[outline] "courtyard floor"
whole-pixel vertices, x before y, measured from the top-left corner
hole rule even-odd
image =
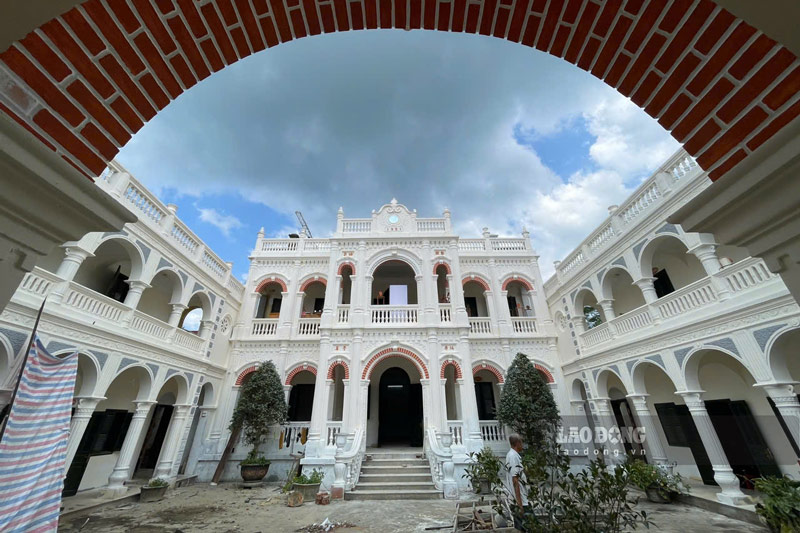
[[[234,484],[224,484],[214,487],[204,484],[196,484],[170,491],[163,501],[151,503],[127,502],[81,513],[71,514],[61,520],[59,531],[67,533],[77,532],[130,533],[189,533],[193,532],[234,533],[275,533],[292,532],[328,518],[332,521],[349,522],[357,527],[336,530],[340,533],[372,532],[389,533],[425,532],[427,528],[452,524],[456,502],[444,500],[412,501],[340,501],[324,506],[307,503],[297,509],[285,506],[285,496],[280,494],[274,486],[259,489],[241,490]],[[656,525],[655,531],[681,533],[698,532],[736,533],[764,532],[762,528],[684,504],[656,505],[645,501],[639,504],[639,508],[645,509]],[[447,532],[449,528],[429,530]]]

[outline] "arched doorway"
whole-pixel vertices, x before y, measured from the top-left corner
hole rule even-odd
[[[379,384],[379,424],[378,445],[382,447],[389,445],[422,446],[422,389],[419,383],[412,385],[409,374],[403,369],[398,367],[391,367],[382,373]]]
[[[157,402],[153,409],[148,427],[142,445],[133,475],[143,479],[153,477],[160,462],[165,459],[171,461],[170,457],[161,458],[162,450],[168,451],[167,442],[170,438],[167,433],[174,433],[170,429],[171,424],[175,423],[173,414],[177,406],[186,402],[188,394],[188,389],[185,379],[181,376],[172,376],[162,387],[157,396]]]

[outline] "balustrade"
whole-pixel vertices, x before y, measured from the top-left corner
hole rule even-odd
[[[447,423],[448,429],[453,439],[453,445],[459,446],[463,444],[463,422],[460,420],[448,420]]]
[[[166,211],[160,207],[161,202],[153,197],[142,188],[137,187],[134,183],[129,183],[123,196],[127,203],[146,218],[158,224],[166,214]]]
[[[178,327],[174,339],[175,344],[186,348],[193,351],[197,351],[201,350],[205,342],[203,338],[196,334],[184,330]]]
[[[649,307],[645,305],[618,317],[610,321],[613,325],[615,330],[618,335],[624,334],[647,326],[652,323],[652,317],[650,314]]]
[[[273,336],[277,334],[278,318],[272,319],[257,319],[253,320],[251,334],[253,336]]]
[[[506,439],[505,430],[503,426],[499,421],[493,420],[480,420],[479,424],[481,435],[485,443],[501,442],[505,443]]]
[[[511,321],[513,328],[514,333],[519,334],[531,334],[536,333],[536,319],[532,317],[512,317]]]
[[[445,323],[450,323],[452,320],[452,308],[450,304],[439,304],[439,312],[440,322]]]
[[[73,282],[70,282],[67,294],[63,301],[64,305],[112,322],[119,322],[125,313],[130,312],[130,308],[119,302]]]
[[[373,306],[371,309],[371,324],[387,324],[391,325],[410,324],[414,324],[418,323],[418,307],[414,306]]]
[[[372,219],[351,219],[349,220],[344,220],[342,228],[343,233],[368,233],[371,231]]]
[[[132,319],[130,323],[130,328],[135,331],[160,339],[167,339],[169,331],[173,329],[173,327],[166,323],[139,311],[134,311]]]
[[[57,276],[38,267],[34,267],[33,271],[26,273],[20,285],[19,290],[37,296],[47,296],[54,285],[63,281],[62,279]]]
[[[299,320],[297,332],[298,336],[312,336],[319,335],[320,322],[320,318],[300,318]]]
[[[702,307],[717,301],[718,297],[711,283],[711,278],[707,277],[691,284],[661,298],[655,303],[659,316],[665,319],[684,313],[690,310]]]
[[[469,318],[470,330],[470,334],[476,335],[491,334],[491,318]]]
[[[203,263],[215,274],[219,277],[222,278],[226,272],[226,268],[213,254],[206,249],[203,254]]]
[[[304,451],[310,425],[310,421],[296,421],[286,423],[282,425],[279,440],[279,449],[286,450],[286,454],[291,454]]]
[[[416,221],[417,231],[420,232],[444,232],[446,228],[445,225],[445,221],[440,219],[432,219],[428,220],[424,219],[419,219]]]
[[[584,347],[593,346],[609,340],[612,338],[608,323],[603,323],[580,334]]]
[[[733,294],[761,284],[777,277],[777,275],[769,271],[765,263],[760,258],[749,258],[732,265],[728,266],[715,275],[718,277],[722,277]]]
[[[474,252],[476,251],[481,252],[485,251],[485,241],[482,239],[459,239],[458,246],[459,252]]]
[[[345,324],[349,323],[350,307],[349,305],[339,305],[337,309],[337,323],[341,324]]]
[[[329,446],[336,446],[336,436],[341,432],[342,426],[342,421],[328,421],[327,425],[327,429],[326,444]]]
[[[196,251],[199,245],[198,241],[189,233],[191,232],[176,221],[174,224],[170,234],[175,241],[186,249],[189,254],[194,254]]]

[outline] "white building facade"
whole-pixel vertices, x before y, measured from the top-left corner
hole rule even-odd
[[[91,234],[58,248],[29,273],[0,317],[0,408],[8,403],[28,334],[43,299],[48,298],[39,331],[49,351],[81,353],[69,445],[66,495],[101,487],[118,494],[128,486],[153,477],[212,479],[227,446],[231,453],[221,479],[238,480],[238,462],[250,450],[228,430],[241,385],[261,362],[274,361],[284,383],[290,420],[274,430],[263,451],[272,462],[270,474],[282,479],[296,458],[325,473],[324,485],[337,495],[356,490],[365,457],[377,450],[416,449],[429,463],[432,484],[446,498],[470,489],[462,475],[468,453],[488,445],[501,455],[508,449],[505,430],[494,416],[507,370],[517,352],[526,354],[549,383],[568,427],[620,427],[625,434],[644,433],[643,443],[630,438],[565,444],[579,464],[597,454],[643,453],[648,461],[671,466],[695,482],[720,485],[719,500],[740,504],[753,476],[796,472],[800,431],[800,408],[793,384],[800,380],[800,309],[778,277],[739,248],[719,246],[713,235],[688,233],[667,219],[709,185],[708,177],[681,151],[648,179],[565,259],[555,264],[555,274],[545,284],[527,231],[519,238],[501,238],[485,230],[480,238],[462,238],[453,232],[449,210],[439,218],[423,218],[394,200],[364,218],[346,218],[340,208],[332,236],[318,240],[302,234],[276,240],[257,234],[246,284],[177,217],[175,205],[164,205],[116,163],[96,181],[104,192],[139,218],[119,232]]]

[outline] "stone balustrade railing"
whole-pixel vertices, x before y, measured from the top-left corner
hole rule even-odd
[[[42,298],[49,297],[51,302],[60,297],[62,306],[69,311],[67,316],[74,321],[94,324],[100,321],[106,328],[114,330],[121,335],[128,336],[134,331],[137,339],[149,342],[159,347],[175,345],[185,349],[196,356],[202,355],[206,341],[196,334],[188,332],[126,305],[75,282],[68,282],[48,271],[36,267],[25,275],[18,289],[18,296],[24,298],[29,297],[33,299],[28,304],[38,306]]]
[[[418,306],[398,306],[380,305],[371,307],[371,323],[374,325],[386,325],[395,326],[407,324],[417,324],[419,320],[419,310]]]
[[[654,212],[656,207],[664,202],[666,196],[676,189],[695,183],[695,179],[702,175],[702,171],[693,159],[683,150],[679,150],[649,178],[642,183],[624,203],[617,208],[610,210],[609,217],[600,224],[586,239],[561,261],[556,262],[556,274],[545,282],[545,289],[552,293],[558,285],[564,283],[574,276],[599,255],[612,243],[616,242],[635,227],[644,222],[650,213]]]
[[[458,446],[463,445],[463,420],[448,420],[447,423],[448,429],[451,435],[453,440],[452,444]]]
[[[320,330],[320,318],[300,318],[298,323],[297,334],[299,336],[319,336]]]
[[[350,305],[339,305],[337,308],[337,324],[349,324],[350,309]]]
[[[762,260],[757,258],[747,258],[720,270],[714,275],[705,277],[660,298],[653,302],[627,312],[580,334],[581,344],[584,349],[592,348],[599,345],[639,334],[658,324],[661,331],[668,330],[671,320],[679,318],[690,312],[743,296],[749,291],[759,288],[772,281],[778,279],[777,275],[770,272]]]
[[[492,329],[491,318],[485,317],[469,317],[470,335],[489,335],[492,333]]]
[[[186,256],[189,260],[228,288],[238,299],[243,295],[244,287],[238,280],[231,276],[230,267],[209,248],[175,215],[175,207],[164,204],[117,162],[111,162],[108,168],[95,183],[109,194],[136,214],[141,222],[149,226],[162,236],[182,255]]]
[[[253,319],[252,324],[251,335],[256,337],[269,336],[273,336],[277,335],[278,323],[279,319],[275,318],[269,318],[267,319]]]
[[[439,304],[439,312],[440,322],[444,323],[448,323],[452,322],[452,308],[451,304]]]
[[[424,449],[425,455],[428,459],[431,470],[432,479],[437,490],[442,490],[445,498],[449,499],[458,497],[457,483],[454,476],[455,469],[453,461],[453,455],[451,447],[453,445],[452,434],[448,432],[441,434],[437,432],[435,426],[430,426],[425,430]]]
[[[525,335],[526,334],[536,334],[536,319],[532,317],[512,317],[511,320],[512,328],[515,334]]]

